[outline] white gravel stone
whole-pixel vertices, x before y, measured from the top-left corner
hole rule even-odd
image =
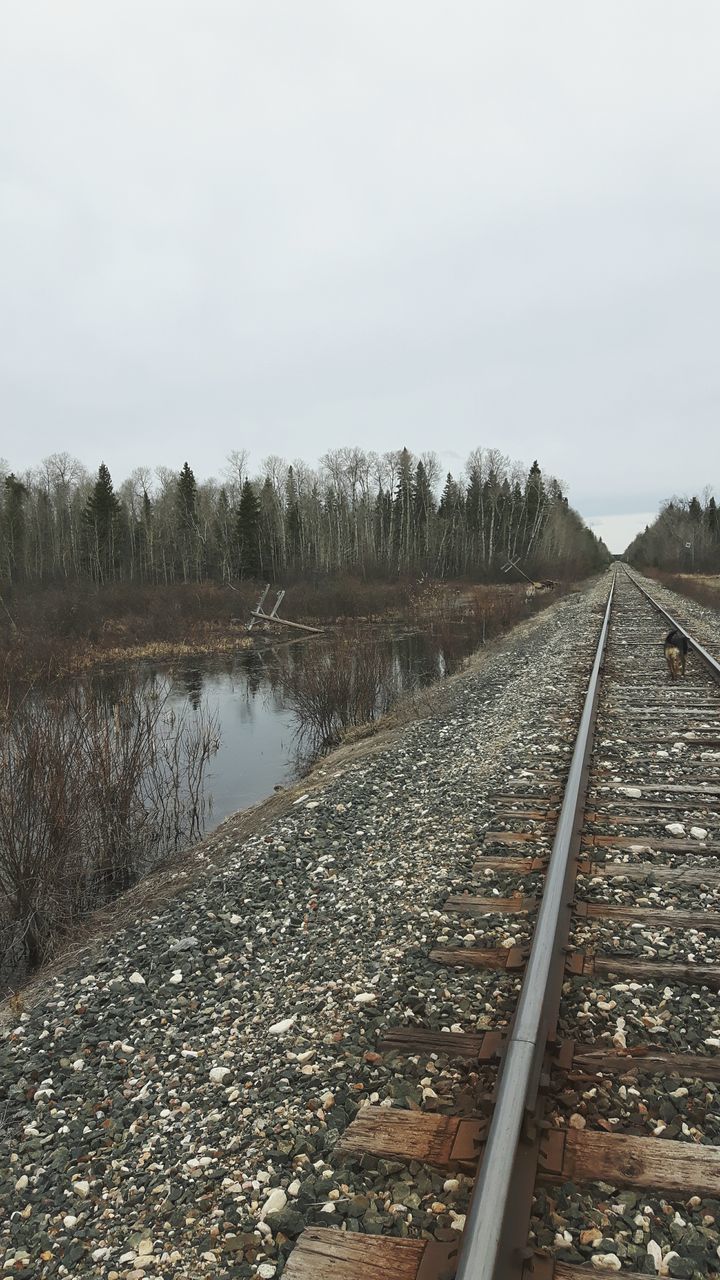
[[[230,1068],[220,1066],[212,1068],[209,1073],[210,1080],[214,1083],[224,1084],[233,1074]]]
[[[293,1027],[297,1020],[297,1015],[293,1015],[272,1025],[268,1029],[268,1033],[272,1035],[281,1035],[285,1033]]]
[[[269,1214],[278,1212],[284,1208],[287,1203],[287,1195],[283,1188],[273,1188],[270,1192],[262,1207],[261,1214],[262,1220]]]
[[[134,985],[146,985],[144,977],[137,971],[134,971],[129,978],[129,982]]]
[[[662,1250],[657,1241],[651,1239],[646,1246],[646,1250],[652,1259],[657,1273],[661,1273],[662,1259]]]
[[[689,833],[692,838],[698,841],[703,841],[707,839],[708,831],[702,827],[696,826],[691,826]]]

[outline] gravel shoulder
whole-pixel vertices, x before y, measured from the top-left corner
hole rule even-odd
[[[664,587],[654,579],[645,577],[634,569],[633,576],[679,623],[684,623],[696,639],[700,641],[715,658],[720,661],[720,609],[701,604],[689,597]]]

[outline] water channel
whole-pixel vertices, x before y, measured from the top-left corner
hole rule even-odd
[[[219,750],[210,763],[204,780],[207,809],[205,828],[207,832],[233,812],[250,807],[297,778],[327,745],[306,732],[302,717],[288,705],[288,683],[296,666],[321,661],[326,641],[321,637],[297,643],[270,645],[261,649],[240,651],[234,657],[211,656],[167,664],[145,664],[144,673],[177,713],[199,714],[202,708],[216,719],[220,740]],[[463,657],[474,650],[479,640],[469,629],[455,630],[450,644],[430,631],[387,635],[373,641],[386,649],[387,665],[383,694],[384,706],[409,689],[426,686],[456,670]]]

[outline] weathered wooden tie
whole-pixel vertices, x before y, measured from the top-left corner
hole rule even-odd
[[[627,1187],[639,1187],[681,1196],[694,1195],[717,1196],[720,1192],[720,1146],[699,1146],[694,1143],[600,1132],[567,1130],[552,1132],[553,1144],[549,1145],[543,1157],[541,1144],[540,1171],[555,1177],[583,1183],[600,1181]]]
[[[527,913],[536,910],[539,902],[535,897],[529,896],[523,897],[518,895],[510,898],[488,897],[466,894],[452,896],[446,900],[441,909],[445,914],[456,913],[472,916],[483,916],[496,913],[505,914]]]
[[[572,1060],[571,1072],[578,1070],[594,1075],[599,1073],[603,1075],[652,1074],[677,1076],[684,1079],[699,1079],[707,1081],[720,1081],[720,1056],[677,1054],[661,1051],[648,1046],[638,1046],[626,1054],[610,1054],[604,1049],[585,1050],[576,1044]]]
[[[713,1081],[720,1080],[720,1055],[678,1054],[664,1051],[652,1045],[638,1045],[624,1053],[610,1052],[605,1048],[588,1048],[580,1044],[565,1041],[553,1046],[553,1055],[559,1068],[572,1074],[579,1071],[589,1075],[660,1074]],[[435,1032],[409,1026],[399,1026],[388,1030],[377,1046],[381,1052],[428,1056],[432,1054],[462,1058],[483,1065],[495,1064],[501,1059],[505,1038],[501,1032],[471,1033]]]
[[[473,866],[473,872],[482,873],[487,870],[508,871],[519,875],[545,871],[547,867],[547,857],[524,858],[517,856],[506,857],[490,855],[482,857],[482,861]]]
[[[285,1280],[426,1280],[435,1280],[443,1274],[443,1264],[452,1263],[458,1247],[458,1242],[442,1242],[370,1235],[329,1228],[309,1227],[301,1234],[284,1270]],[[557,1262],[548,1255],[537,1255],[538,1261],[542,1256],[542,1270],[536,1271],[547,1280],[617,1280],[617,1273],[612,1270]],[[641,1273],[623,1271],[623,1280],[647,1280]],[[451,1269],[444,1274],[452,1274]]]
[[[323,1228],[309,1227],[301,1234],[284,1270],[285,1280],[421,1280],[420,1267],[427,1268],[439,1250],[431,1248],[435,1242],[378,1236]],[[446,1245],[442,1252],[446,1257],[449,1249]],[[429,1279],[433,1272],[429,1268],[426,1272]],[[434,1276],[441,1274],[438,1268]]]
[[[708,932],[720,932],[720,912],[701,910],[693,912],[677,911],[670,908],[662,910],[619,905],[613,902],[595,902],[576,901],[573,910],[577,919],[611,919],[652,925],[656,927],[666,927],[692,929]],[[492,914],[522,914],[537,910],[538,899],[531,897],[494,898],[463,894],[451,896],[443,905],[442,910],[445,914],[455,913],[468,916],[481,917]]]
[[[591,779],[597,785],[607,786],[613,792],[620,794],[628,788],[639,790],[643,793],[656,792],[663,794],[675,794],[716,796],[720,795],[720,788],[712,777],[693,784],[667,784],[661,780],[657,782],[649,783],[630,781],[624,782],[606,781],[607,775],[615,770],[607,769],[600,772],[591,773]]]
[[[720,1147],[685,1142],[581,1130],[550,1130],[542,1140],[539,1167],[540,1177],[585,1182],[604,1181],[618,1186],[647,1188],[679,1195],[720,1196]],[[335,1151],[339,1159],[368,1156],[410,1162],[415,1160],[443,1169],[467,1168],[481,1157],[488,1122],[484,1118],[468,1119],[368,1105],[346,1129]]]
[[[503,1033],[494,1031],[479,1033],[432,1032],[422,1028],[401,1026],[390,1029],[379,1043],[381,1052],[426,1055],[433,1053],[463,1058],[474,1061],[480,1065],[496,1064],[501,1059],[506,1039]]]
[[[668,852],[720,855],[720,844],[708,841],[656,838],[643,835],[635,836],[583,835],[581,845],[582,850],[594,848],[617,848],[630,851],[638,847]]]
[[[609,919],[624,922],[646,924],[658,927],[682,928],[704,932],[720,932],[720,913],[699,909],[693,912],[677,911],[670,909],[659,910],[618,905],[612,902],[576,902],[573,908],[575,917],[581,919]]]
[[[585,824],[590,823],[596,823],[611,827],[622,825],[644,826],[650,824],[658,824],[666,821],[664,814],[660,817],[656,814],[614,813],[587,811],[584,820]],[[669,807],[675,811],[687,812],[687,805],[669,805],[663,806],[649,802],[647,807],[655,809],[664,808],[666,812]],[[717,817],[717,809],[711,812]],[[708,813],[707,809],[703,808],[703,814]],[[639,805],[641,801],[634,802]]]
[[[518,947],[489,949],[468,947],[469,948],[437,948],[432,950],[429,957],[432,961],[448,967],[457,966],[487,970],[508,971],[518,970],[524,967],[528,949]]]
[[[579,951],[569,954],[566,960],[566,972],[571,975],[596,976],[637,981],[644,980],[666,985],[678,982],[682,984],[704,985],[712,989],[720,989],[720,966],[709,966],[694,964],[670,963],[631,958],[616,957],[609,954],[586,955]]]
[[[639,863],[626,863],[618,861],[610,861],[602,863],[583,860],[578,863],[578,873],[593,878],[625,878],[636,881],[643,881],[648,878],[660,883],[674,884],[678,886],[706,884],[712,886],[720,884],[720,871],[706,867],[696,868],[691,866],[671,867],[649,862]]]
[[[643,979],[665,985],[675,983],[704,985],[712,989],[720,989],[720,966],[707,966],[695,964],[682,964],[624,958],[605,953],[587,956],[581,951],[568,954],[566,965],[568,975],[604,977],[637,981]],[[461,967],[510,972],[522,970],[526,961],[528,948],[490,949],[467,947],[467,948],[434,949],[430,954],[430,959],[446,967]]]

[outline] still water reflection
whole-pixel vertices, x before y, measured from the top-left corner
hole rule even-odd
[[[172,708],[197,712],[204,708],[217,719],[222,743],[205,776],[205,790],[208,806],[206,829],[210,829],[230,814],[265,799],[276,786],[284,786],[299,776],[304,766],[323,748],[321,742],[304,739],[302,718],[288,706],[288,682],[300,667],[321,660],[326,641],[319,638],[295,644],[282,644],[259,651],[240,651],[235,657],[208,657],[174,665],[148,664],[144,671],[160,693],[167,692]],[[454,633],[451,643],[429,632],[387,636],[379,642],[387,649],[392,687],[390,702],[402,691],[429,684],[454,670],[462,658],[478,644],[475,635]],[[382,691],[386,706],[388,689]]]

